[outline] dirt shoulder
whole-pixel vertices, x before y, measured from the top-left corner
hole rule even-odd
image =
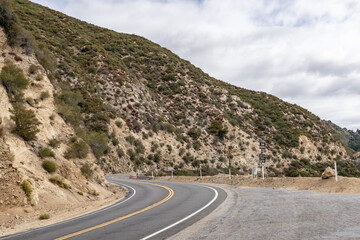
[[[0,212],[0,237],[3,236],[20,232],[48,225],[66,220],[88,213],[95,211],[113,204],[118,201],[124,198],[127,190],[119,188],[117,185],[112,187],[112,194],[104,196],[105,197],[100,196],[96,199],[90,199],[79,202],[80,201],[74,202],[49,202],[45,205],[39,206],[17,207],[4,211]],[[44,213],[50,214],[50,219],[40,220],[39,216]]]
[[[300,177],[294,178],[289,178],[285,177],[277,178],[253,179],[252,176],[232,176],[232,179],[228,179],[228,175],[217,175],[215,176],[209,176],[203,177],[200,181],[199,177],[193,177],[183,176],[179,177],[175,175],[173,179],[170,177],[156,177],[157,180],[184,182],[207,183],[225,184],[243,187],[277,188],[281,189],[298,190],[308,190],[320,193],[330,193],[353,194],[360,194],[360,179],[356,178],[339,177],[338,183],[334,178],[327,179],[315,178],[304,178]]]

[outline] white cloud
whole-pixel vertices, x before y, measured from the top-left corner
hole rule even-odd
[[[268,92],[293,103],[303,106],[323,118],[331,120],[343,127],[354,129],[360,128],[360,124],[358,110],[360,106],[360,60],[358,39],[360,39],[360,7],[356,0],[319,0],[315,1],[301,0],[246,0],[242,1],[234,0],[98,0],[34,0],[37,2],[89,22],[121,32],[134,33],[145,37],[166,47],[194,64],[213,76],[241,87]]]

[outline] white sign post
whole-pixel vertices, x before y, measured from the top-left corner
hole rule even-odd
[[[337,183],[338,180],[337,168],[337,164],[335,160],[334,164],[335,172],[335,179]]]
[[[202,179],[202,170],[200,166],[200,179]]]
[[[262,164],[261,168],[262,166],[262,179],[264,179],[264,166]]]
[[[229,166],[229,179],[231,179],[231,168]]]

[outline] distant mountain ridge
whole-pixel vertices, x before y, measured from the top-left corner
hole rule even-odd
[[[357,152],[358,151],[360,151],[360,131],[358,128],[356,131],[345,129],[347,128],[342,128],[338,126],[330,121],[328,121],[329,125],[340,134],[342,142],[348,147]]]

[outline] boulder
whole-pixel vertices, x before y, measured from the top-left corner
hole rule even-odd
[[[321,177],[323,178],[321,179],[327,179],[335,176],[335,170],[329,167],[327,167],[324,172],[323,172]]]

